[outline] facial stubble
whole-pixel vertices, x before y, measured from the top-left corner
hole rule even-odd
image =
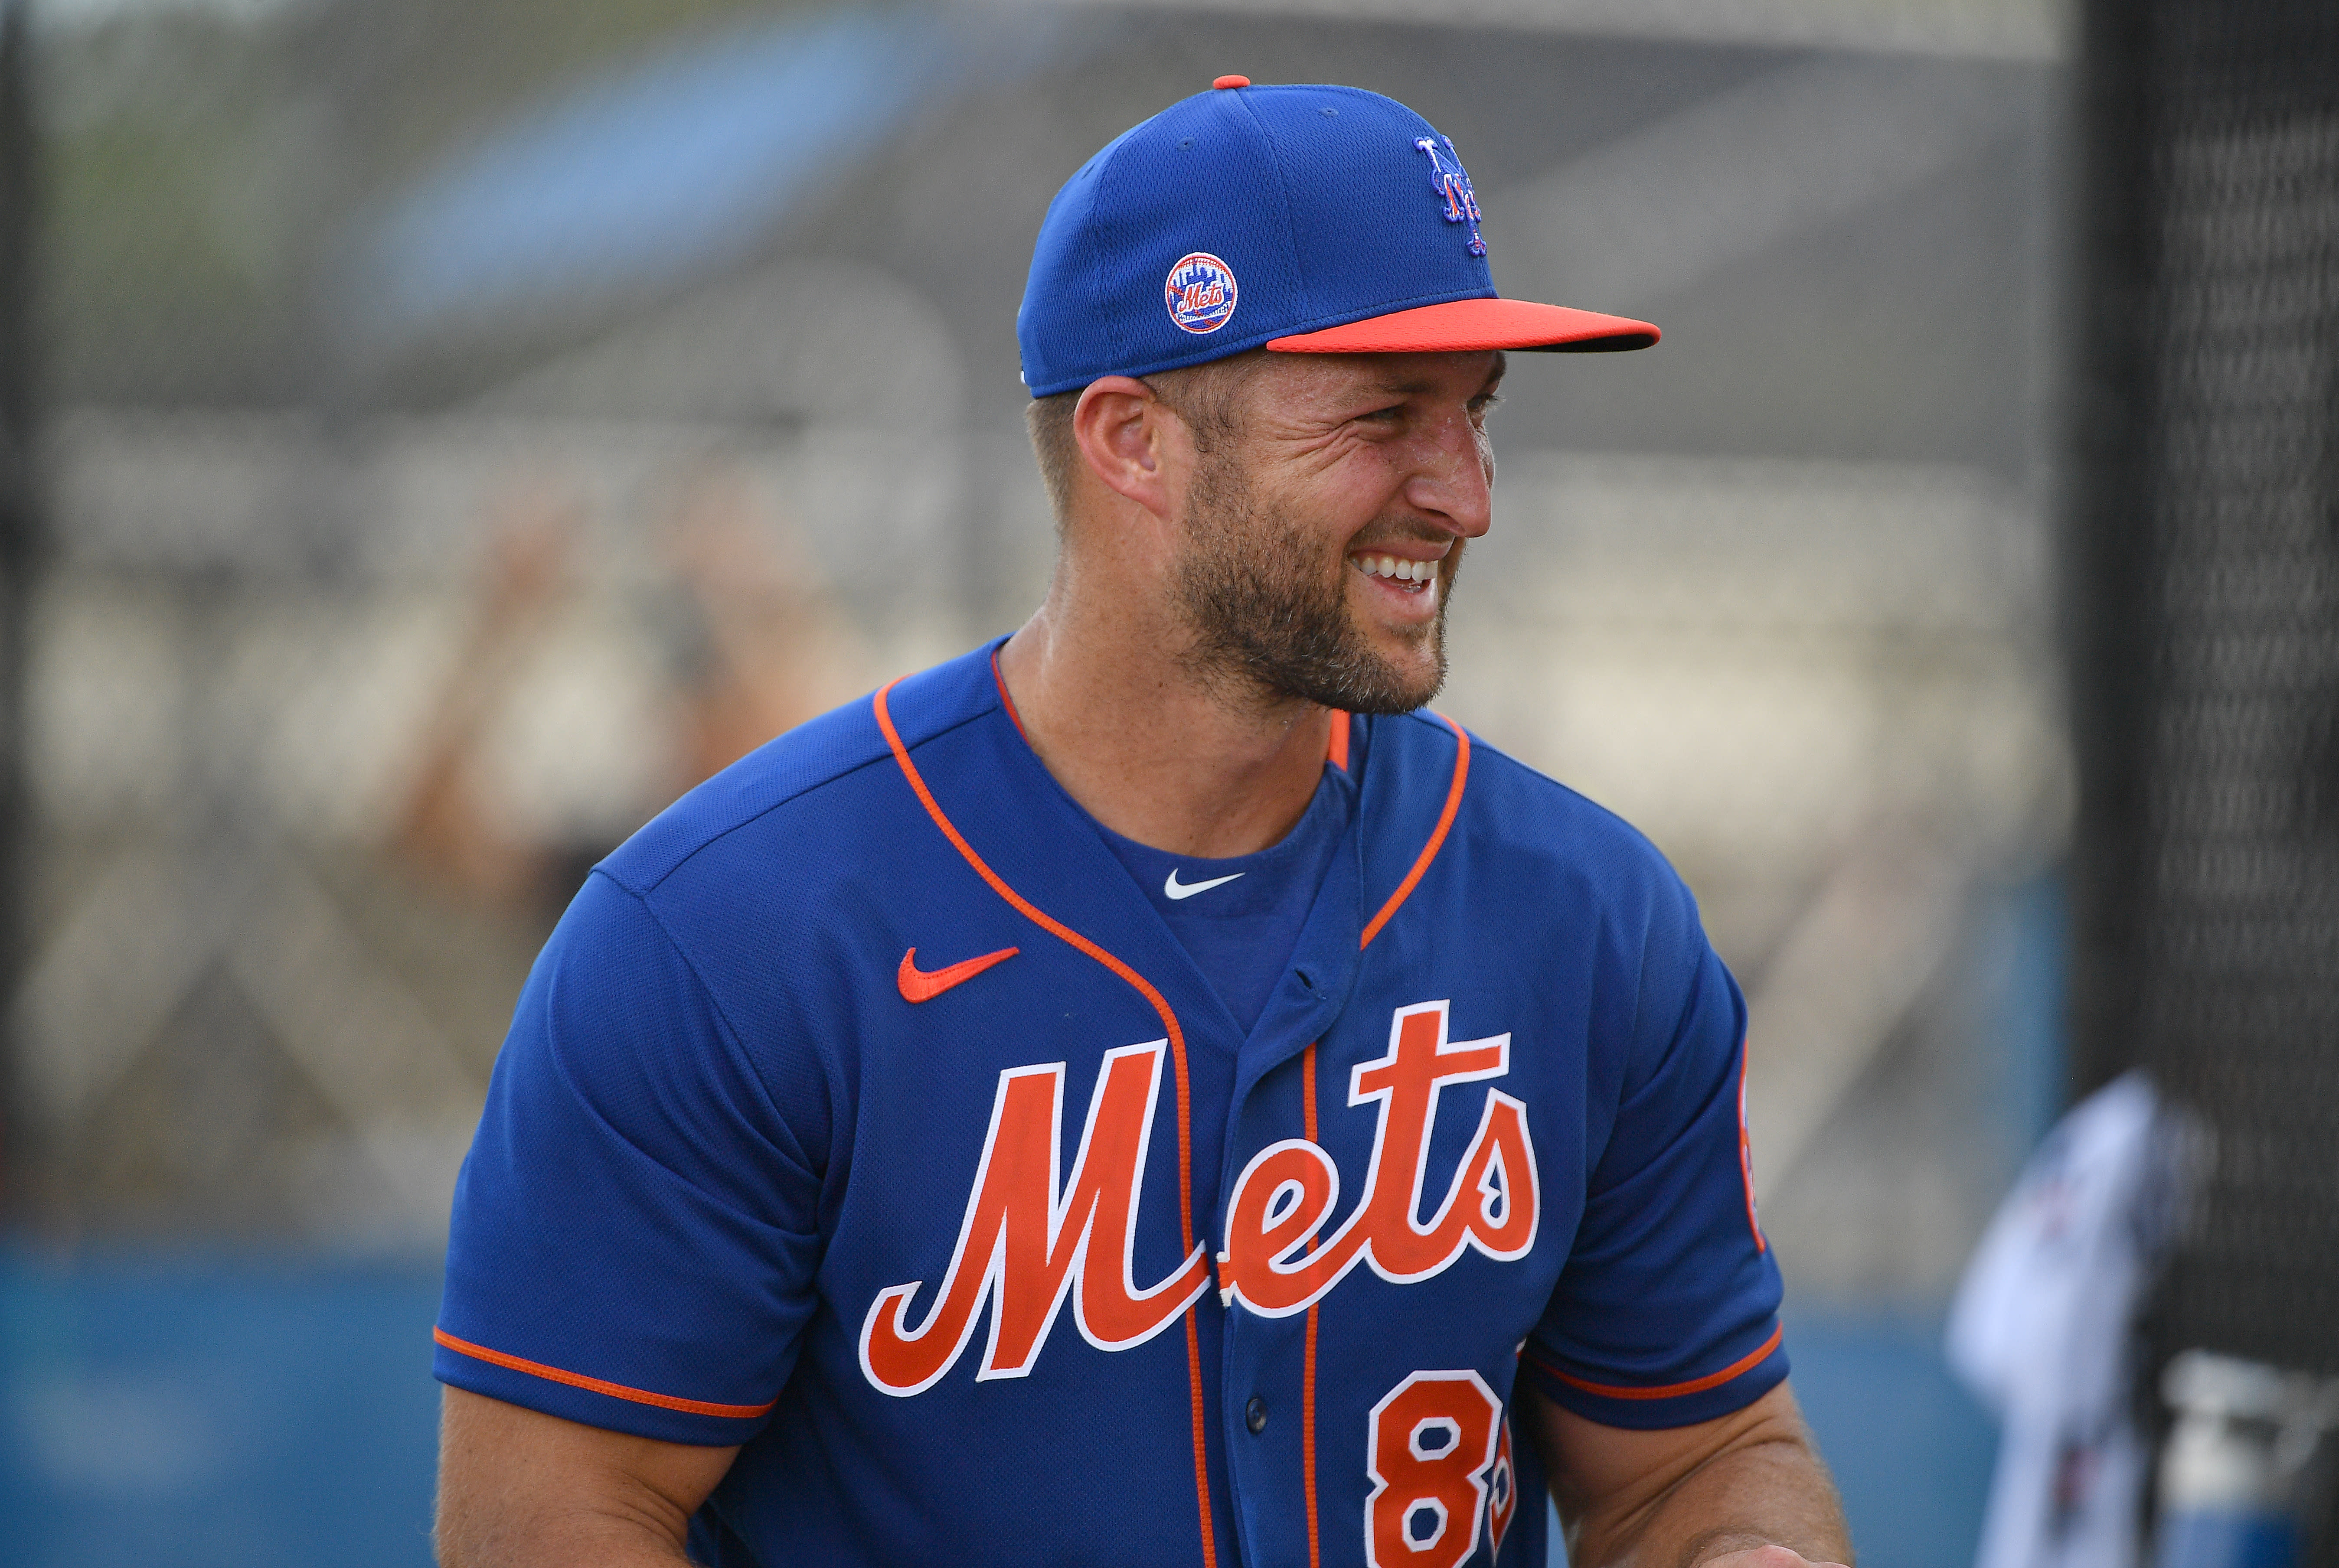
[[[1207,685],[1270,705],[1293,698],[1353,713],[1397,714],[1416,710],[1434,697],[1446,676],[1445,620],[1462,542],[1455,540],[1436,583],[1436,614],[1411,639],[1428,649],[1431,667],[1425,677],[1412,677],[1374,649],[1348,606],[1347,577],[1353,569],[1344,550],[1327,564],[1325,542],[1260,500],[1230,442],[1200,453],[1189,497],[1186,544],[1176,567],[1175,587],[1195,639],[1183,659],[1189,673]]]

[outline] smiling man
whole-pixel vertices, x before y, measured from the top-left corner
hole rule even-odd
[[[1019,324],[1034,443],[1061,537],[1048,598],[1017,634],[789,734],[689,794],[596,869],[530,976],[459,1190],[436,1367],[447,1392],[439,1543],[448,1564],[711,1563],[1542,1564],[1545,1489],[1559,1502],[1574,1563],[1783,1568],[1850,1558],[1832,1491],[1788,1394],[1776,1269],[1755,1218],[1742,1122],[1745,1008],[1676,876],[1630,827],[1425,710],[1446,675],[1445,617],[1466,544],[1489,529],[1494,466],[1485,424],[1511,350],[1646,347],[1647,324],[1495,296],[1468,178],[1451,144],[1400,104],[1346,87],[1254,87],[1231,76],[1115,140],[1066,184],[1043,225]]]

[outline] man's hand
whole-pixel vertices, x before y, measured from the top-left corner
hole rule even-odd
[[[1851,1561],[1849,1539],[1834,1488],[1788,1388],[1782,1385],[1733,1415],[1687,1427],[1644,1431],[1603,1426],[1525,1392],[1521,1404],[1544,1460],[1567,1535],[1568,1559],[1577,1568],[1604,1568],[1629,1562],[1644,1568],[1841,1568]]]
[[[1722,1556],[1706,1558],[1697,1568],[1849,1568],[1843,1563],[1814,1564],[1794,1550],[1784,1546],[1768,1544],[1742,1551],[1734,1551]]]
[[[436,1544],[440,1568],[663,1568],[687,1563],[683,1543],[691,1516],[729,1468],[737,1450],[676,1445],[591,1427],[450,1387],[444,1392]]]

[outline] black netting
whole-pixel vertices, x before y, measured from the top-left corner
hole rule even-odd
[[[2206,1119],[2216,1139],[2213,1176],[2153,1312],[2156,1352],[2198,1345],[2292,1366],[2339,1372],[2339,9],[2317,1],[2160,0],[2156,5],[2098,5],[2090,18],[2088,129],[2093,155],[2082,455],[2070,558],[2083,778],[2076,987],[2081,1086],[2139,1061]]]
[[[25,5],[0,0],[0,888],[15,888],[21,883],[27,824],[22,770],[26,616],[34,542],[32,291],[34,157]],[[15,898],[0,898],[0,991],[13,992],[22,943]],[[15,1164],[14,1083],[0,1071],[0,1172]],[[12,1056],[0,1047],[0,1065]]]

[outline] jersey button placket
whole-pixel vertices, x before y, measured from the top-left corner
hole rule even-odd
[[[1262,1396],[1253,1395],[1245,1405],[1245,1421],[1249,1432],[1255,1435],[1263,1432],[1268,1421],[1268,1410],[1266,1402]]]

